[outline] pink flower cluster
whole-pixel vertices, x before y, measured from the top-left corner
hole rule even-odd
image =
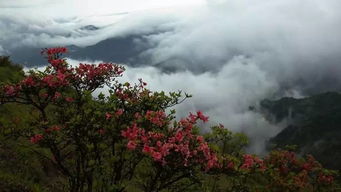
[[[286,187],[282,184],[289,180],[293,180],[292,187],[303,189],[305,189],[310,185],[312,181],[318,183],[318,184],[329,185],[333,183],[335,173],[331,172],[325,172],[321,165],[310,155],[306,156],[306,158],[298,158],[294,152],[282,150],[277,150],[271,152],[265,159],[265,163],[269,170],[275,170],[276,172],[279,170],[278,176],[274,178],[275,180],[274,185],[278,185],[282,187]]]
[[[3,90],[5,94],[5,96],[9,97],[13,97],[17,95],[21,90],[21,87],[16,85],[7,85],[5,86],[4,86]]]
[[[58,71],[58,72],[50,74],[46,74],[46,75],[42,77],[38,77],[37,75],[32,75],[28,76],[18,84],[15,86],[20,87],[19,91],[22,88],[35,88],[33,87],[42,88],[48,87],[53,88],[57,88],[65,86],[68,86],[70,81],[70,74],[66,74],[61,72],[62,71]]]
[[[58,74],[45,75],[47,76],[43,77],[42,82],[46,84],[49,87],[55,88],[59,87],[68,86],[69,84],[69,80],[68,80],[66,75],[60,72],[56,73]]]
[[[70,103],[74,101],[74,98],[70,97],[66,97],[65,100],[66,101]]]
[[[178,166],[180,165],[185,167],[199,164],[204,166],[203,168],[207,171],[213,168],[219,167],[218,158],[214,152],[209,147],[207,142],[205,142],[203,137],[192,133],[192,129],[193,125],[199,118],[192,119],[189,117],[184,119],[178,123],[178,127],[169,130],[165,134],[152,131],[146,131],[145,129],[141,128],[135,123],[122,132],[122,136],[128,140],[127,147],[130,150],[137,150],[153,158],[154,161],[159,162],[163,165],[173,165]],[[159,126],[166,125],[166,117],[164,112],[156,111],[148,111],[144,117],[149,121]]]
[[[28,87],[34,87],[36,84],[36,82],[32,76],[29,76],[22,81],[22,85],[24,85]]]
[[[276,153],[266,158],[266,163],[279,168],[280,173],[285,175],[289,173],[290,169],[299,167],[299,163],[296,158],[296,154],[294,152],[288,151],[283,151],[285,152],[277,153]]]
[[[50,65],[53,67],[55,71],[59,71],[63,73],[65,73],[67,70],[67,65],[64,59],[51,59],[53,60],[49,60]]]
[[[47,133],[50,133],[56,131],[60,131],[61,127],[57,125],[53,125],[55,126],[52,126],[44,131]]]
[[[46,55],[51,66],[49,68],[43,75],[36,73],[32,73],[19,83],[15,85],[8,85],[0,88],[0,92],[3,93],[4,98],[16,99],[13,97],[25,98],[25,95],[38,95],[46,101],[50,99],[54,101],[61,98],[61,94],[59,94],[60,89],[71,86],[76,86],[81,89],[87,89],[92,90],[115,77],[119,76],[124,72],[124,67],[110,63],[102,63],[98,65],[82,64],[75,68],[70,68],[64,59],[60,58],[62,54],[67,52],[67,49],[62,47],[55,48],[45,49],[41,53]],[[74,99],[70,97],[65,97],[65,101],[69,102],[73,102]]]
[[[318,176],[318,182],[324,184],[328,184],[328,185],[333,183],[334,181],[334,177],[331,175],[320,173]]]
[[[122,100],[126,100],[130,99],[129,95],[126,93],[124,92],[126,91],[120,88],[117,88],[115,92],[115,94],[118,98]]]
[[[117,118],[121,116],[124,112],[124,110],[122,109],[118,109],[114,114],[115,117]],[[107,120],[108,120],[112,118],[113,116],[114,115],[108,112],[107,111],[105,115],[106,119]]]
[[[200,111],[198,111],[196,115],[195,115],[191,113],[190,113],[189,117],[192,122],[194,122],[199,119],[203,121],[204,122],[208,122],[209,117],[208,116],[204,116],[202,112]]]
[[[240,169],[245,170],[258,169],[262,171],[265,171],[266,167],[263,160],[258,158],[258,157],[247,154],[243,155],[243,163],[240,167]]]
[[[42,50],[41,53],[41,54],[45,54],[49,56],[49,55],[53,55],[58,54],[67,53],[67,48],[63,47],[56,47],[54,48],[47,48]]]
[[[30,138],[30,142],[34,144],[38,143],[39,142],[43,139],[43,135],[41,134],[37,134],[35,135]]]
[[[147,111],[146,116],[145,114],[146,119],[150,121],[151,123],[160,127],[163,126],[167,119],[166,118],[166,114],[162,111]]]
[[[115,113],[116,118],[117,117],[121,116],[124,112],[124,110],[122,109],[118,109]]]
[[[96,80],[98,78],[102,78],[105,76],[109,75],[113,72],[118,75],[122,74],[124,70],[122,69],[124,68],[115,65],[111,63],[102,63],[98,65],[90,64],[84,64],[80,63],[78,67],[75,68],[76,74],[76,78],[81,79],[88,81]]]
[[[141,80],[143,79],[139,79],[139,83],[132,86],[127,82],[123,84],[117,84],[114,90],[115,94],[116,97],[125,102],[134,103],[138,102],[144,97],[153,97],[149,94],[152,92],[148,90],[143,87],[147,84]]]

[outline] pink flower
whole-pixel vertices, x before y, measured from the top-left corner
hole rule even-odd
[[[162,146],[162,142],[161,141],[157,141],[156,143],[157,147],[161,148]]]
[[[180,120],[179,124],[187,130],[185,131],[189,131],[192,130],[193,126],[193,122],[192,122],[187,119],[184,119],[184,118]]]
[[[63,73],[59,71],[58,72],[57,77],[59,81],[64,82],[66,77],[67,76]]]
[[[129,141],[127,145],[127,148],[130,150],[134,150],[135,149],[137,145],[135,141]]]
[[[254,166],[255,162],[254,157],[251,155],[246,154],[246,155],[243,156],[244,160],[244,161],[240,168],[243,169],[247,169],[245,170],[252,168]]]
[[[144,153],[151,153],[153,150],[153,148],[145,144],[142,151]]]
[[[35,83],[32,77],[33,76],[30,76],[26,78],[22,81],[22,84],[26,85],[24,86],[29,86],[30,87],[35,86]]]
[[[234,164],[231,160],[227,165],[228,170],[229,169],[233,169],[234,168]]]
[[[320,183],[329,184],[333,183],[334,179],[335,178],[331,175],[325,175],[322,173],[321,172],[318,176],[318,182]]]
[[[58,131],[62,128],[61,127],[57,125],[53,125],[55,126],[52,126],[44,131],[47,133],[51,133],[53,131]]]
[[[162,158],[162,154],[159,152],[152,152],[152,156],[155,161],[160,161]]]
[[[61,93],[57,92],[55,92],[55,94],[53,98],[53,99],[57,99],[61,97],[62,96]]]
[[[68,85],[68,82],[66,80],[66,75],[60,72],[59,71],[57,75],[53,74],[54,75],[49,75],[43,76],[45,77],[41,80],[46,84],[47,84],[47,86],[55,88],[56,87]]]
[[[179,142],[181,142],[183,138],[183,135],[181,131],[177,132],[177,134],[175,136],[176,140]]]
[[[67,97],[64,99],[68,102],[73,102],[75,100],[71,97]]]
[[[169,143],[166,143],[162,145],[160,149],[161,154],[164,156],[168,155],[170,150],[174,147],[174,145]]]
[[[43,135],[41,134],[37,134],[35,135],[30,138],[30,142],[34,144],[38,143],[39,141],[43,139]]]
[[[190,113],[189,117],[188,117],[190,121],[190,122],[195,123],[197,119],[197,116],[191,113]]]
[[[61,129],[60,126],[56,125],[52,127],[51,126],[52,130],[57,131],[59,131]]]
[[[205,168],[206,172],[207,171],[213,168],[217,168],[219,167],[218,160],[217,156],[214,154],[212,154],[207,160],[206,170]]]
[[[141,113],[136,112],[134,115],[135,119],[138,120],[142,118],[143,117],[139,114]]]
[[[302,169],[309,171],[312,169],[312,165],[309,163],[305,163],[302,165]]]
[[[6,96],[13,96],[17,94],[17,89],[13,86],[5,86],[4,89]]]
[[[121,131],[121,135],[126,138],[131,140],[135,140],[137,137],[139,132],[142,132],[141,129],[138,128],[135,122],[132,127],[128,127],[125,131],[123,130]]]
[[[141,135],[141,141],[144,143],[148,143],[149,139],[147,136],[143,135]]]
[[[106,112],[105,117],[106,115],[106,120],[108,120],[113,116],[108,112]]]
[[[146,116],[145,114],[145,118],[149,120],[152,123],[158,126],[162,126],[164,123],[164,121],[166,117],[165,113],[162,111],[147,111]]]
[[[97,79],[101,79],[104,76],[116,74],[114,75],[119,76],[123,71],[123,67],[118,66],[111,63],[101,63],[98,65],[97,66],[93,64],[82,64],[82,63],[77,67],[75,69],[77,73],[77,76],[76,76],[78,79],[83,81],[83,80],[96,82]]]
[[[49,57],[49,55],[53,55],[58,54],[65,53],[67,52],[67,48],[63,47],[57,47],[53,48],[47,48],[42,50],[41,53],[42,54],[47,54]]]
[[[115,116],[118,117],[122,115],[123,113],[123,109],[119,109],[115,112]]]
[[[61,59],[52,59],[54,60],[49,60],[49,62],[54,68],[58,69],[63,62],[65,61]]]
[[[197,117],[204,122],[208,122],[208,118],[210,118],[208,116],[204,116],[202,112],[200,111],[197,112]]]
[[[115,68],[116,73],[119,75],[123,73],[124,72],[124,68],[121,68],[117,66]]]
[[[203,136],[197,136],[197,141],[200,143],[202,143],[204,140]]]

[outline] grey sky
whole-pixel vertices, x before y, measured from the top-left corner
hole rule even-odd
[[[105,14],[110,14],[124,12],[131,12],[141,10],[156,9],[172,7],[177,6],[188,6],[198,4],[202,4],[206,2],[202,0],[143,0],[145,1],[137,0],[61,0],[57,1],[53,0],[2,0],[0,3],[0,7],[4,9],[1,11],[25,15],[35,15],[51,17],[55,18],[77,16],[85,16]]]

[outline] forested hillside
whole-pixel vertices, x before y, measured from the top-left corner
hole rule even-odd
[[[273,122],[279,122],[285,119],[290,124],[285,129],[276,136],[270,140],[270,144],[280,147],[287,145],[296,145],[301,152],[307,154],[307,153],[312,154],[327,167],[335,169],[341,169],[341,94],[336,92],[329,92],[301,99],[285,98],[275,101],[266,100],[261,103],[263,109],[267,110],[270,118],[271,116]]]

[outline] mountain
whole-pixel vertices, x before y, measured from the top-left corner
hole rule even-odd
[[[269,146],[282,147],[286,145],[296,145],[303,154],[311,154],[324,165],[329,168],[336,169],[341,169],[341,94],[337,92],[328,92],[301,99],[289,98],[283,98],[275,101],[265,100],[261,102],[261,106],[268,119],[274,123],[280,122],[284,120],[288,121],[288,126],[277,135],[269,140]]]
[[[70,53],[70,57],[74,59],[82,60],[86,59],[87,60],[100,60],[108,62],[125,63],[125,64],[134,65],[137,61],[138,56],[146,49],[145,44],[141,43],[144,39],[143,36],[131,35],[133,36],[119,37],[115,38],[111,38],[98,42],[97,44],[85,47],[69,46]]]
[[[110,38],[100,41],[93,45],[83,47],[75,45],[71,45],[65,46],[69,49],[70,53],[65,55],[67,57],[78,60],[99,61],[119,63],[123,63],[132,66],[136,66],[147,65],[148,61],[140,56],[144,51],[153,47],[154,46],[147,42],[146,36],[155,34],[162,33],[162,31],[156,31],[156,32],[144,34],[135,34]],[[43,47],[24,46],[13,48],[8,50],[8,54],[15,63],[20,63],[27,67],[36,67],[46,65],[46,60],[40,56],[40,52]],[[86,26],[82,27],[78,30],[85,31],[90,31],[95,34],[99,28],[95,26],[91,25]]]
[[[81,47],[74,45],[67,46],[71,54],[64,55],[73,59],[94,61],[97,60],[108,62],[122,63],[129,64],[136,60],[137,56],[146,48],[142,46],[136,46],[136,42],[139,41],[139,42],[143,41],[143,36],[129,36],[123,37],[111,38],[101,41],[96,44],[89,46],[85,47]],[[12,59],[15,63],[20,63],[27,67],[40,66],[46,65],[46,61],[40,54],[41,48],[31,47],[20,47],[10,51],[10,55]]]
[[[80,30],[90,31],[94,31],[100,29],[100,28],[93,25],[88,25],[81,27]]]

